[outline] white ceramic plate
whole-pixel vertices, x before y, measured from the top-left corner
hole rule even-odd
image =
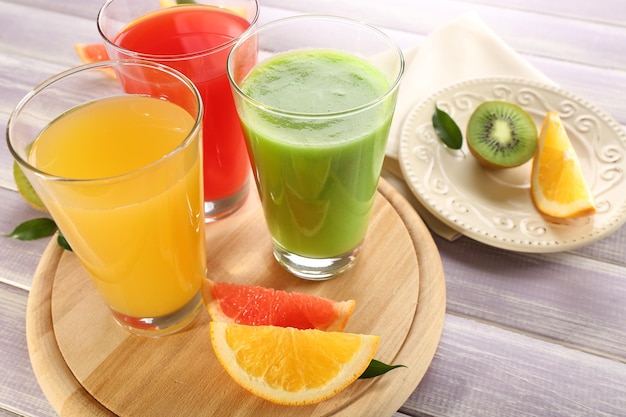
[[[434,215],[450,227],[473,239],[496,247],[523,252],[552,252],[573,249],[590,243],[606,236],[621,226],[626,219],[626,134],[619,124],[607,114],[587,101],[557,87],[525,80],[504,78],[488,78],[467,81],[444,88],[420,103],[410,111],[403,126],[400,144],[400,164],[407,182],[420,202]],[[435,134],[431,121],[436,102],[438,107],[450,114],[464,133],[470,115],[478,104],[487,100],[502,100],[518,104],[530,114],[539,129],[547,111],[552,110],[559,113],[580,160],[598,207],[598,212],[590,217],[556,223],[548,221],[535,209],[530,196],[530,162],[518,167],[505,170],[490,170],[480,167],[465,145],[458,151],[447,148]]]

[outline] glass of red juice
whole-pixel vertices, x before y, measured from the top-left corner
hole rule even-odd
[[[203,169],[205,222],[212,222],[232,214],[244,204],[249,189],[250,164],[241,126],[236,111],[226,71],[226,62],[228,54],[240,36],[255,27],[259,13],[258,0],[217,0],[213,2],[197,2],[166,7],[158,0],[108,0],[98,12],[97,25],[111,59],[138,59],[156,62],[177,69],[193,81],[202,96],[205,111],[203,121]],[[133,79],[122,74],[118,74],[128,91],[133,89]]]

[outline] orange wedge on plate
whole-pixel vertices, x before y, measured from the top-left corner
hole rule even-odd
[[[211,321],[210,326],[211,342],[218,360],[230,376],[241,386],[250,392],[273,403],[288,405],[299,405],[314,404],[336,395],[356,380],[368,367],[376,352],[379,341],[378,336],[336,332],[327,332],[316,329],[299,329],[274,326],[252,326]]]
[[[572,145],[558,113],[554,112],[548,112],[541,127],[537,149],[533,162],[530,187],[532,199],[537,209],[543,214],[550,217],[567,219],[593,215],[596,211],[594,198],[584,176],[579,159]]]

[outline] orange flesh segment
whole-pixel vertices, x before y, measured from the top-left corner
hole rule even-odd
[[[379,336],[354,334],[338,332],[326,332],[316,329],[298,329],[273,326],[250,326],[212,321],[210,325],[211,340],[213,348],[218,360],[227,372],[237,383],[250,392],[273,403],[288,405],[300,405],[313,404],[329,398],[340,392],[357,379],[369,365],[375,354],[379,343]]]
[[[543,214],[557,218],[574,218],[592,215],[596,212],[596,208],[593,196],[584,176],[578,157],[571,143],[558,113],[548,111],[541,128],[537,150],[533,162],[531,181],[531,195],[536,208]]]

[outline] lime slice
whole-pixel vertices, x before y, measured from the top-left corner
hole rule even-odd
[[[43,211],[47,211],[42,201],[37,194],[30,183],[17,163],[14,160],[13,169],[13,174],[16,185],[19,193],[30,206],[38,210]]]

